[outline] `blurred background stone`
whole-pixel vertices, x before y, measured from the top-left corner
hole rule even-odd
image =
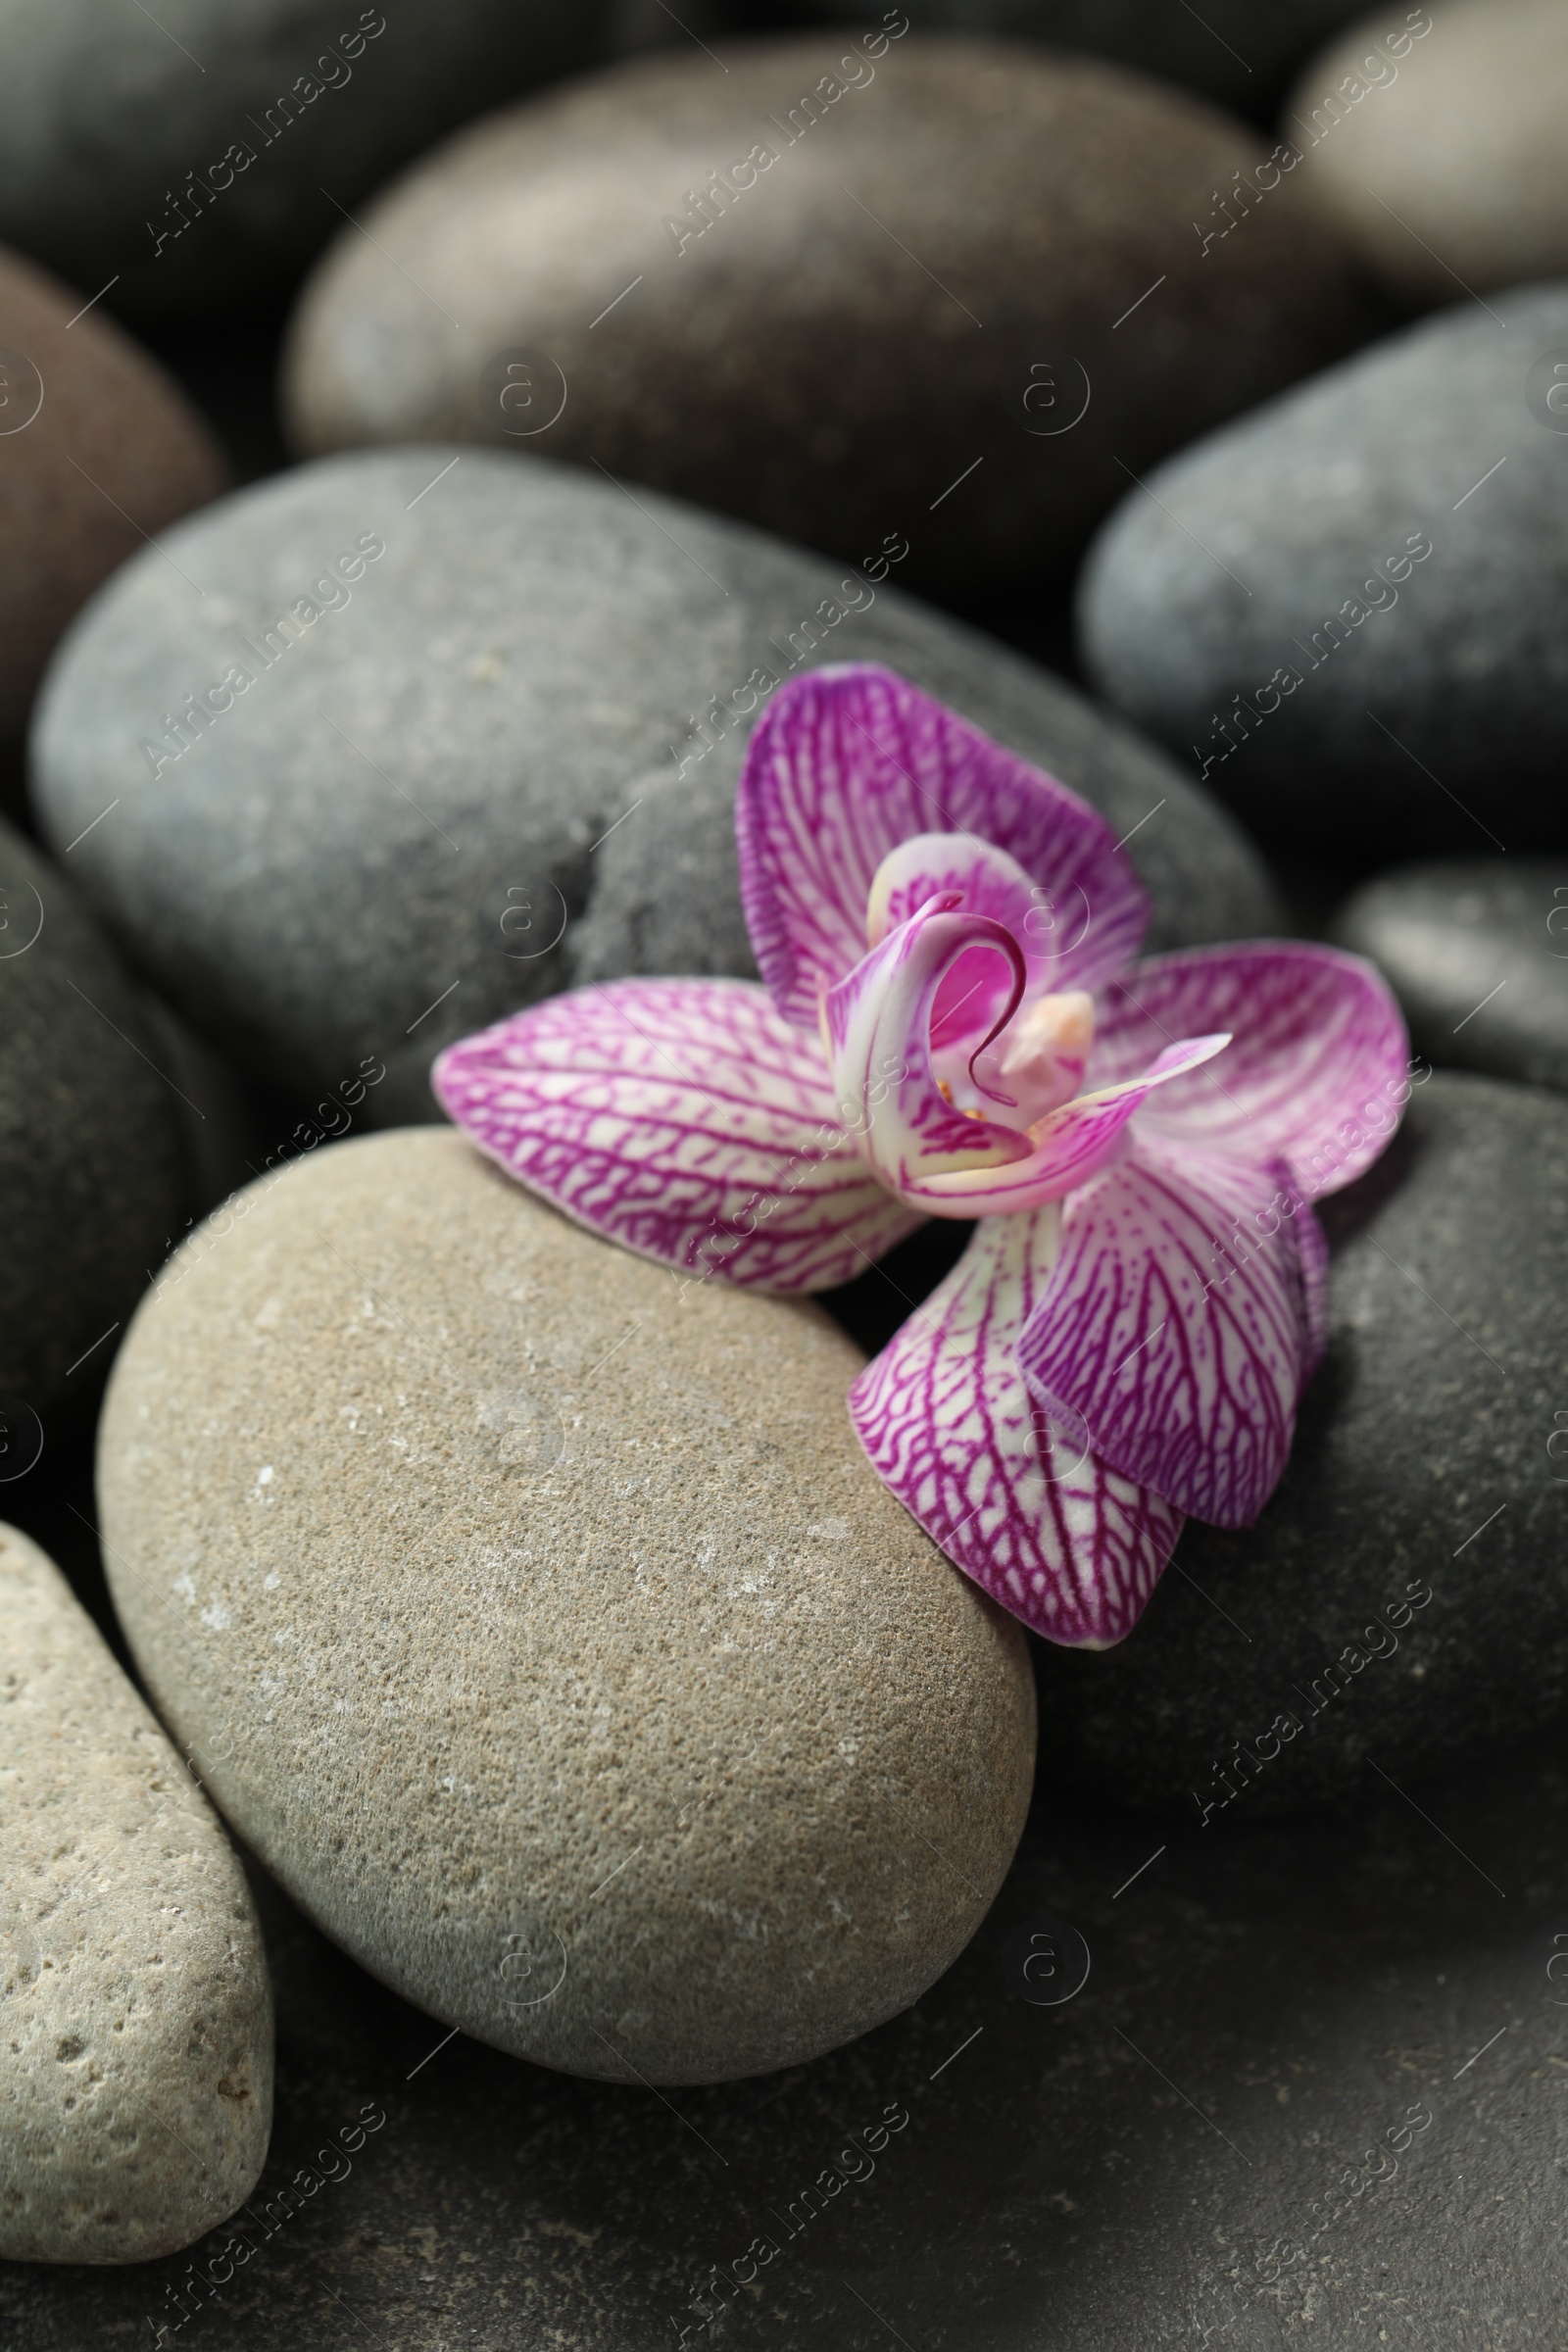
[[[1295,854],[1361,867],[1425,852],[1551,849],[1562,839],[1562,710],[1568,687],[1568,430],[1544,404],[1542,367],[1560,348],[1568,384],[1568,285],[1509,289],[1492,307],[1466,301],[1359,354],[1184,451],[1130,494],[1097,539],[1080,579],[1079,613],[1087,668],[1104,695],[1221,793],[1256,835]]]
[[[1485,292],[1568,273],[1568,173],[1564,172],[1562,125],[1568,103],[1568,15],[1556,0],[1436,0],[1433,8],[1368,16],[1309,63],[1287,101],[1280,129],[1303,150],[1305,184],[1394,293],[1413,307],[1446,306],[1467,289]]]
[[[192,1188],[172,1081],[155,1066],[156,1047],[117,956],[67,880],[10,827],[0,823],[0,1395],[49,1418],[73,1380],[92,1396],[112,1355],[115,1337],[186,1214]]]
[[[1341,354],[1367,326],[1345,248],[1244,122],[1098,62],[997,44],[825,32],[817,38],[728,49],[723,72],[693,50],[637,61],[476,124],[409,172],[338,238],[306,288],[286,352],[283,397],[296,446],[312,455],[364,443],[512,439],[718,509],[861,564],[894,532],[909,542],[907,584],[1037,580],[1076,549],[1131,478],[1171,448]],[[1236,236],[1216,197],[1256,171],[1264,187]]]
[[[387,172],[472,112],[587,61],[603,16],[599,0],[562,9],[531,0],[403,0],[388,13],[348,0],[164,0],[157,13],[112,0],[3,0],[0,38],[8,69],[0,95],[0,235],[94,293],[115,278],[104,299],[132,316],[244,307],[297,270]]]
[[[103,314],[84,309],[89,296],[59,283],[15,255],[0,252],[0,741],[22,736],[37,682],[63,629],[103,577],[180,515],[217,496],[228,478],[215,439],[191,403],[161,368]]]
[[[906,19],[917,31],[996,35],[1087,53],[1195,91],[1261,121],[1268,118],[1287,77],[1314,45],[1356,12],[1358,0],[1212,0],[1200,12],[1167,5],[1165,0],[912,0],[888,15]],[[736,0],[740,23],[775,25],[813,18],[831,25],[847,20],[840,0]]]
[[[1436,861],[1382,873],[1347,901],[1334,922],[1339,943],[1377,961],[1396,992],[1416,1048],[1436,1061],[1561,1089],[1568,1088],[1568,858],[1557,861],[1525,858]]]

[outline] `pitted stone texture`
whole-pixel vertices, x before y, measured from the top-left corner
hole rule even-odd
[[[736,877],[733,790],[756,710],[793,671],[832,662],[879,662],[905,674],[1092,801],[1112,824],[1154,901],[1152,948],[1260,934],[1277,919],[1262,863],[1229,817],[1146,744],[1015,654],[897,592],[760,534],[639,490],[636,503],[592,472],[514,454],[442,448],[355,454],[309,466],[226,501],[165,544],[208,593],[198,601],[156,553],[127,566],[77,625],[50,675],[32,744],[40,817],[63,852],[117,796],[122,804],[72,852],[72,868],[191,1023],[290,1089],[335,1086],[371,1055],[392,1073],[366,1101],[366,1114],[390,1125],[435,1116],[425,1074],[443,1046],[568,983],[628,972],[751,972]],[[162,716],[238,663],[253,679],[177,757]],[[314,609],[325,607],[269,654],[262,633],[292,608]],[[326,570],[345,555],[352,582]]]
[[[179,1734],[210,1751],[217,1801],[298,1901],[367,1968],[451,2025],[549,2066],[621,2082],[705,2082],[778,2069],[836,2046],[907,2006],[969,1940],[1007,1868],[1028,1805],[1035,1733],[1031,1678],[1022,1631],[946,1562],[880,1486],[858,1448],[844,1401],[859,1354],[818,1310],[679,1279],[566,1225],[450,1132],[423,1128],[349,1142],[250,1190],[232,1226],[197,1235],[132,1327],[105,1409],[99,1479],[113,1588],[139,1663]]]
[[[231,2214],[251,2191],[266,2158],[272,2104],[272,2010],[259,1925],[240,1864],[191,1777],[48,1556],[15,1528],[0,1525],[0,2252],[3,2259],[81,2264],[136,2262],[174,2252]]]

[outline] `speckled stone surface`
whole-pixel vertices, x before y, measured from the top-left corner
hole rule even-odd
[[[97,309],[78,317],[94,288],[77,292],[12,253],[0,250],[0,738],[20,734],[43,667],[63,630],[101,579],[177,517],[215,498],[226,485],[226,468],[208,427],[158,364]]]
[[[1107,698],[1236,807],[1252,830],[1294,856],[1349,868],[1435,852],[1480,856],[1557,846],[1561,838],[1561,709],[1568,686],[1568,436],[1544,409],[1539,362],[1558,350],[1568,371],[1568,285],[1548,283],[1467,301],[1382,341],[1183,452],[1130,494],[1094,542],[1077,593],[1086,666]]]
[[[963,1948],[1006,1871],[1029,1804],[1036,1716],[1023,1633],[947,1563],[869,1472],[844,1408],[858,1353],[820,1311],[677,1279],[565,1224],[447,1130],[418,1129],[347,1143],[257,1189],[196,1235],[138,1318],[118,1360],[101,1432],[99,1485],[112,1589],[139,1666],[240,1834],[337,1941],[434,2016],[507,2049],[579,2074],[674,2084],[763,2073],[817,2055],[905,2008]]]
[[[735,870],[732,794],[753,712],[791,669],[833,661],[877,661],[903,671],[1102,807],[1155,898],[1153,945],[1260,934],[1276,921],[1262,863],[1229,817],[1147,746],[1017,655],[897,593],[898,566],[873,581],[641,489],[633,498],[588,471],[509,453],[445,448],[345,455],[234,497],[167,538],[167,550],[207,593],[200,597],[155,554],[127,567],[80,620],[50,675],[31,748],[40,820],[62,851],[117,797],[121,806],[72,852],[72,866],[173,1004],[234,1054],[288,1084],[339,1088],[368,1055],[390,1069],[364,1105],[383,1125],[434,1115],[425,1073],[440,1047],[563,985],[618,971],[751,971]],[[192,719],[180,753],[163,718],[240,664],[252,683],[220,691],[206,732]],[[277,624],[289,612],[310,613],[291,642]]]
[[[141,2262],[185,2247],[232,2213],[253,2188],[267,2154],[272,2100],[272,2008],[259,1923],[239,1862],[194,1782],[49,1557],[15,1527],[0,1525],[0,2257],[13,2261],[98,2264]]]
[[[1466,286],[1485,292],[1568,272],[1568,185],[1562,168],[1561,124],[1568,102],[1568,19],[1556,0],[1437,0],[1433,8],[1372,13],[1307,64],[1287,101],[1282,125],[1304,149],[1307,185],[1390,287],[1414,306],[1447,304]]]
[[[532,443],[860,562],[894,529],[908,536],[910,576],[943,589],[1047,578],[1150,462],[1344,351],[1363,328],[1347,246],[1280,171],[1241,235],[1203,247],[1194,228],[1237,171],[1264,165],[1271,143],[1255,129],[1178,92],[1093,60],[1011,45],[839,29],[755,48],[726,39],[721,73],[693,47],[631,63],[469,127],[383,193],[355,232],[338,237],[304,293],[285,361],[285,402],[298,447],[313,455],[355,444],[532,436]],[[541,363],[503,399],[491,366],[530,350]]]
[[[1568,1105],[1543,1091],[1440,1071],[1418,1086],[1398,1136],[1368,1176],[1323,1206],[1333,1249],[1328,1354],[1304,1396],[1287,1475],[1253,1529],[1228,1534],[1190,1521],[1147,1613],[1125,1643],[1098,1658],[1038,1647],[1043,1740],[1056,1768],[1086,1787],[1187,1819],[1251,1817],[1349,1797],[1374,1766],[1396,1781],[1461,1766],[1561,1715],[1568,1701],[1568,1412],[1561,1411],[1568,1328]]]
[[[142,314],[235,310],[288,275],[339,223],[361,197],[403,160],[479,107],[564,70],[590,52],[602,0],[558,9],[546,0],[404,0],[388,11],[350,0],[175,0],[151,10],[108,0],[3,0],[0,38],[8,69],[0,97],[0,233],[94,290],[118,274],[111,302]]]
[[[182,1151],[177,1100],[152,1063],[160,1054],[116,955],[67,881],[34,847],[0,820],[0,1398],[15,1398],[45,1414],[69,1395],[71,1380],[93,1382],[102,1361],[72,1371],[84,1350],[112,1339],[185,1215],[190,1179]]]
[[[1396,992],[1417,1048],[1436,1061],[1560,1089],[1568,1088],[1568,857],[1559,861],[1525,858],[1437,861],[1386,872],[1352,895],[1336,915],[1333,935],[1341,944],[1376,961]]]

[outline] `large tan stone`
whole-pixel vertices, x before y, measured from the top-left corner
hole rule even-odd
[[[677,1278],[567,1225],[445,1129],[351,1140],[254,1187],[193,1238],[139,1312],[117,1364],[102,1432],[99,1481],[115,1595],[141,1667],[231,1820],[311,1915],[368,1969],[442,2019],[507,2050],[585,2075],[674,2083],[745,2076],[810,2058],[905,2008],[963,1948],[1002,1882],[1028,1808],[1035,1736],[1031,1672],[1022,1632],[942,1558],[866,1467],[844,1409],[858,1353],[820,1311]]]

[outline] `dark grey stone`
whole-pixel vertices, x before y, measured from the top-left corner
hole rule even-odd
[[[1497,1080],[1439,1073],[1418,1084],[1399,1134],[1366,1178],[1323,1206],[1333,1248],[1329,1353],[1303,1399],[1287,1476],[1253,1529],[1228,1534],[1190,1521],[1144,1619],[1121,1646],[1097,1656],[1036,1646],[1044,1750],[1078,1785],[1195,1821],[1254,1818],[1354,1794],[1367,1759],[1395,1780],[1457,1767],[1557,1717],[1568,1703],[1568,1403],[1563,1371],[1568,1323],[1568,1108],[1556,1097]]]
[[[0,46],[7,68],[0,93],[0,235],[92,293],[118,273],[110,304],[145,315],[243,305],[267,282],[284,281],[342,222],[343,214],[401,162],[466,116],[585,60],[593,48],[602,0],[579,0],[568,10],[535,0],[401,0],[386,12],[352,0],[198,0],[151,11],[112,0],[0,0]]]
[[[1568,359],[1568,284],[1517,288],[1443,313],[1310,380],[1171,461],[1130,493],[1093,546],[1079,594],[1082,637],[1090,673],[1130,718],[1172,745],[1267,837],[1340,865],[1415,853],[1553,847],[1562,835],[1561,713],[1568,687],[1568,438],[1531,396],[1532,368],[1556,348]]]
[[[123,568],[74,629],[48,678],[34,737],[34,788],[43,825],[63,845],[118,800],[72,856],[83,883],[177,1009],[252,1066],[302,1089],[353,1080],[363,1059],[390,1071],[364,1104],[383,1124],[433,1114],[424,1075],[438,1047],[565,984],[617,971],[751,969],[736,895],[731,801],[748,722],[729,702],[762,664],[774,676],[822,660],[872,660],[901,670],[1072,785],[1105,811],[1154,895],[1156,947],[1267,931],[1277,918],[1261,864],[1230,819],[1137,738],[1015,655],[883,586],[728,522],[529,457],[439,448],[350,455],[226,500]],[[262,664],[260,636],[356,544],[385,546],[318,601],[338,600]],[[163,719],[238,663],[254,680],[177,758]],[[731,714],[705,738],[696,723],[718,697]]]
[[[220,1054],[148,990],[138,990],[136,1002],[151,1040],[148,1052],[172,1088],[172,1105],[180,1129],[190,1191],[190,1213],[175,1240],[182,1239],[194,1222],[253,1177],[266,1144],[277,1140],[266,1131],[265,1116]]]
[[[0,1399],[17,1399],[44,1415],[71,1395],[72,1366],[98,1341],[106,1343],[74,1375],[76,1385],[91,1392],[113,1353],[112,1326],[125,1318],[186,1212],[188,1181],[174,1092],[154,1064],[158,1051],[118,959],[69,883],[20,835],[0,821]],[[16,1457],[12,1431],[0,1458],[0,1478],[9,1481]],[[6,1482],[0,1493],[9,1503],[19,1489]]]
[[[370,1981],[265,1885],[258,1888],[277,1993],[277,2086],[271,2155],[246,2211],[177,2257],[123,2269],[0,2265],[0,2328],[24,2352],[117,2352],[136,2340],[191,2352],[335,2352],[362,2341],[395,2352],[660,2352],[714,2344],[739,2352],[1275,2352],[1292,2343],[1549,2347],[1561,2339],[1561,2171],[1568,2154],[1563,1948],[1568,1942],[1568,1790],[1559,1744],[1545,1741],[1484,1770],[1402,1796],[1372,1777],[1353,1815],[1320,1822],[1174,1832],[1046,1787],[999,1902],[970,1949],[913,2008],[846,2050],[777,2077],[674,2095],[553,2075],[455,2036]],[[745,2286],[734,2269],[759,2237],[776,2249]]]
[[[353,446],[466,440],[573,459],[858,562],[893,531],[907,535],[909,580],[948,599],[1053,580],[1135,475],[1169,451],[1337,356],[1369,331],[1348,246],[1256,130],[1179,92],[1088,59],[1000,43],[899,37],[843,27],[763,45],[716,40],[724,72],[692,43],[586,78],[477,122],[404,173],[326,254],[302,294],[284,357],[283,404],[294,447],[311,457]],[[1268,189],[1240,233],[1227,236],[1218,193],[1257,167]]]
[[[1399,999],[1416,1048],[1435,1061],[1560,1089],[1568,1088],[1568,857],[1560,862],[1524,858],[1432,862],[1383,874],[1354,894],[1339,911],[1332,934],[1341,944],[1378,962]]]

